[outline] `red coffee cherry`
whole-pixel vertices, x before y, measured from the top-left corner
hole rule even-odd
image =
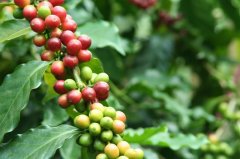
[[[62,5],[64,2],[64,0],[49,0],[49,1],[53,6]]]
[[[52,30],[50,34],[51,39],[53,37],[60,38],[61,34],[62,34],[62,30],[58,28],[56,28]]]
[[[29,0],[14,0],[14,3],[21,8],[25,8],[24,7],[31,4],[31,1]]]
[[[37,9],[32,5],[28,5],[24,7],[23,12],[23,16],[29,21],[30,21],[35,18],[37,17]]]
[[[113,122],[113,126],[112,129],[113,127],[113,131],[115,134],[119,134],[123,133],[124,129],[125,131],[125,125],[122,121],[118,120],[114,120]]]
[[[54,56],[54,52],[47,50],[45,50],[41,55],[41,60],[44,61],[49,61],[53,60]]]
[[[127,150],[130,149],[130,144],[128,142],[124,141],[120,141],[117,145],[118,148],[120,152],[120,154],[123,154],[124,155]]]
[[[59,94],[63,94],[67,93],[67,91],[64,86],[64,80],[59,80],[55,83],[54,88],[54,90]]]
[[[63,31],[60,37],[62,43],[66,46],[70,40],[71,41],[73,39],[75,39],[75,36],[73,32],[69,30],[65,31]]]
[[[63,76],[65,74],[65,70],[64,65],[62,61],[54,61],[51,66],[51,70],[52,74],[54,74],[56,76]]]
[[[47,48],[50,50],[56,52],[54,51],[59,51],[61,48],[61,44],[62,46],[60,39],[58,38],[52,37],[54,38],[50,38],[47,42]]]
[[[51,29],[58,28],[56,27],[60,26],[61,22],[59,17],[55,15],[51,15],[47,16],[45,20],[45,24],[47,28]]]
[[[78,58],[75,56],[66,55],[63,59],[64,66],[69,68],[73,68],[78,65]]]
[[[46,43],[46,39],[44,35],[37,35],[33,38],[33,42],[36,46],[40,47],[45,45]]]
[[[88,102],[92,102],[96,100],[96,93],[94,89],[89,87],[87,87],[83,89],[82,92],[82,96],[84,100]]]
[[[91,45],[92,42],[90,37],[86,35],[80,35],[78,38],[78,39],[82,44],[82,48],[83,50],[87,50]]]
[[[116,118],[114,119],[119,120],[123,122],[126,122],[126,115],[121,111],[116,111]]]
[[[67,96],[68,102],[72,104],[76,104],[79,103],[82,97],[82,95],[80,91],[78,90],[73,90],[69,92],[68,92]]]
[[[68,20],[70,19],[66,20],[62,23],[62,28],[65,32],[65,30],[69,30],[73,32],[75,32],[77,28],[77,23],[73,20]]]
[[[42,6],[45,6],[51,9],[49,10],[52,10],[53,6],[50,2],[46,1],[41,1],[43,2],[40,2],[37,6],[38,11]]]
[[[109,143],[104,149],[104,153],[109,157],[107,158],[117,158],[119,155],[120,154],[119,151],[118,147],[114,144]]]
[[[88,116],[83,114],[79,115],[74,118],[74,125],[79,128],[83,129],[88,128],[90,124],[90,120]]]
[[[108,83],[104,82],[98,82],[93,86],[95,87],[93,87],[96,93],[96,95],[99,100],[103,100],[107,99],[107,98],[109,95],[109,88],[110,90]]]
[[[67,43],[67,52],[68,54],[73,56],[77,55],[77,53],[81,50],[82,46],[81,42],[80,41],[76,39],[73,39]]]
[[[41,33],[45,31],[45,24],[43,20],[39,18],[33,18],[35,19],[31,20],[30,25],[32,30],[38,33]]]
[[[60,6],[55,6],[52,10],[52,14],[58,16],[63,23],[66,18],[67,14],[67,13],[65,9],[66,8],[64,8]]]
[[[79,51],[77,57],[78,55],[79,62],[86,62],[90,61],[92,57],[92,53],[88,50],[81,50]]]
[[[58,99],[58,103],[62,108],[66,108],[70,106],[70,105],[67,100],[67,96],[68,95],[65,94],[61,95]]]

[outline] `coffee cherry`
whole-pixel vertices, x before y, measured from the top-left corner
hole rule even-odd
[[[79,103],[82,97],[82,95],[80,91],[78,90],[73,90],[69,92],[68,92],[67,96],[68,102],[72,104],[76,104]]]
[[[54,74],[56,76],[63,76],[65,74],[65,70],[64,65],[62,61],[54,61],[51,66],[51,70],[52,74]]]
[[[63,94],[67,93],[67,91],[64,86],[64,80],[59,80],[55,83],[54,88],[54,90],[59,94]]]
[[[65,94],[61,95],[58,99],[58,103],[62,108],[66,108],[70,106],[70,105],[67,100],[67,96],[68,95]]]
[[[123,133],[125,129],[125,125],[122,121],[118,120],[114,120],[113,123],[112,127],[113,131],[115,134],[119,134]]]
[[[64,87],[68,90],[70,90],[77,89],[77,85],[75,81],[72,79],[68,79],[64,81]]]
[[[78,38],[78,39],[82,44],[82,48],[83,50],[87,50],[91,45],[91,41],[92,42],[90,37],[86,35],[80,35]]]
[[[96,159],[108,159],[107,155],[103,153],[99,154],[96,156]]]
[[[128,142],[124,141],[120,141],[117,145],[117,146],[119,150],[120,154],[125,154],[125,153],[129,148],[130,150],[130,144]]]
[[[137,153],[134,149],[130,148],[125,152],[125,154],[124,155],[130,159],[135,159],[137,155]]]
[[[67,52],[68,54],[73,56],[77,55],[77,53],[81,50],[82,46],[81,42],[80,41],[76,39],[74,39],[70,40],[67,44]]]
[[[100,134],[101,132],[101,128],[100,124],[96,123],[91,123],[89,127],[89,131],[91,135],[96,136]]]
[[[47,48],[50,50],[56,52],[54,51],[59,51],[61,48],[61,44],[62,46],[60,39],[58,38],[52,37],[54,38],[50,38],[47,42]]]
[[[23,9],[19,8],[16,8],[13,12],[13,17],[16,19],[20,19],[24,18],[23,13]]]
[[[50,2],[46,1],[41,1],[43,2],[40,2],[37,6],[38,11],[41,7],[45,6],[51,9],[49,10],[52,10],[53,6]]]
[[[88,50],[81,50],[79,51],[77,57],[78,55],[79,62],[86,62],[90,61],[92,57],[92,53]]]
[[[100,110],[94,109],[95,110],[91,110],[89,114],[89,117],[92,122],[98,122],[103,118],[103,114]]]
[[[82,80],[87,81],[91,79],[92,75],[92,69],[90,67],[86,66],[85,66],[81,68],[81,76]]]
[[[45,24],[47,28],[52,29],[56,28],[60,26],[61,22],[59,17],[55,15],[50,15],[48,16],[47,16],[45,20]]]
[[[49,61],[53,60],[54,56],[54,52],[47,50],[45,50],[41,55],[41,60],[44,61]]]
[[[95,140],[94,145],[94,149],[100,151],[104,151],[105,146],[106,146],[104,142],[103,144],[103,142],[99,140]]]
[[[87,87],[83,89],[82,92],[82,96],[84,100],[88,102],[92,102],[95,101],[96,97],[96,94],[94,89],[89,87]]]
[[[113,121],[112,118],[108,117],[104,117],[100,120],[100,124],[103,128],[108,129],[112,129],[113,125]]]
[[[23,11],[23,15],[26,19],[30,21],[35,18],[37,17],[37,9],[32,5],[28,5],[24,7]]]
[[[93,86],[95,87],[93,87],[96,93],[97,97],[99,100],[103,100],[107,99],[107,98],[109,95],[109,85],[105,82],[98,82]]]
[[[64,2],[64,0],[49,0],[49,1],[53,6],[62,5]]]
[[[120,156],[116,159],[130,159],[128,157],[124,156]]]
[[[73,68],[78,65],[78,58],[75,56],[66,55],[63,59],[64,66],[69,68]]]
[[[119,151],[118,147],[114,144],[111,144],[111,143],[107,145],[104,149],[105,154],[109,157],[107,158],[117,158],[119,155]]]
[[[79,128],[83,129],[88,128],[90,124],[90,120],[88,116],[81,114],[83,115],[79,115],[74,118],[74,125]]]
[[[45,31],[45,24],[43,20],[39,18],[33,18],[35,19],[31,20],[30,25],[32,30],[38,33],[41,33]]]
[[[121,111],[116,111],[116,118],[114,119],[119,120],[123,122],[126,122],[126,115]]]
[[[53,37],[60,38],[61,34],[62,34],[62,30],[58,28],[56,28],[52,30],[50,34],[51,39]]]
[[[103,114],[104,112],[104,116],[108,117],[112,117],[110,118],[115,119],[116,115],[116,110],[112,107],[107,107],[105,108]]]
[[[122,137],[121,136],[117,134],[118,135],[116,135],[112,138],[112,142],[117,145],[119,142],[123,141]]]
[[[68,30],[67,31],[63,31],[60,37],[62,43],[66,46],[70,40],[71,41],[73,39],[75,39],[75,36],[73,32]]]
[[[101,73],[99,74],[95,77],[94,82],[95,83],[102,81],[105,82],[109,82],[109,76],[105,73]]]
[[[29,0],[14,0],[14,3],[21,8],[25,8],[24,7],[31,4],[31,1]]]
[[[112,140],[113,136],[113,134],[111,130],[106,130],[102,132],[101,135],[101,139],[103,142],[107,142]]]
[[[135,148],[136,155],[136,159],[143,159],[144,157],[144,153],[141,149],[137,148],[136,150]]]
[[[36,46],[40,47],[45,45],[46,43],[46,39],[44,35],[37,35],[33,38],[33,42]]]
[[[41,6],[38,10],[38,16],[43,19],[44,19],[51,14],[51,11],[49,7],[45,6]]]
[[[66,19],[67,13],[65,9],[66,8],[64,8],[60,6],[55,6],[52,10],[52,14],[58,16],[62,22]]]
[[[73,32],[75,32],[77,28],[77,23],[73,20],[65,20],[62,24],[62,28],[64,31],[69,30]]]
[[[101,111],[102,113],[104,111],[105,107],[100,103],[94,103],[90,105],[90,110],[92,110],[96,109]]]
[[[97,76],[97,74],[96,73],[92,73],[92,76],[90,80],[91,83],[94,83],[94,81]]]
[[[90,146],[92,144],[93,140],[90,134],[86,133],[87,134],[82,134],[84,135],[80,136],[79,140],[79,144],[82,146]]]

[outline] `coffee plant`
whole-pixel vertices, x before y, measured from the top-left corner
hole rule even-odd
[[[240,73],[239,60],[239,14],[240,3],[236,0],[198,0],[126,0],[116,1],[106,0],[102,1],[94,0],[0,0],[0,126],[0,159],[96,159],[200,159],[238,159],[240,155],[239,145],[240,125],[239,77]]]

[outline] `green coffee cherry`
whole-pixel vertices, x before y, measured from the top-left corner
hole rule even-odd
[[[24,18],[23,14],[23,10],[20,8],[16,8],[13,12],[13,17],[16,19],[23,19]]]
[[[118,147],[114,144],[111,144],[111,143],[107,145],[104,149],[105,154],[109,157],[108,158],[112,159],[115,158],[119,157],[119,151]]]
[[[113,143],[117,145],[120,141],[124,141],[123,140],[121,136],[117,134],[117,135],[114,136],[112,140]]]
[[[106,147],[105,143],[99,140],[95,140],[94,145],[94,149],[100,151],[104,151],[105,145]]]
[[[90,67],[86,66],[85,66],[81,68],[81,73],[80,74],[83,81],[87,81],[91,79],[92,77],[92,71]]]
[[[100,73],[95,77],[94,82],[94,83],[101,82],[99,81],[109,82],[109,76],[105,73]]]
[[[90,81],[93,85],[95,79],[97,76],[97,74],[95,73],[93,73],[91,78]]]
[[[79,115],[74,118],[74,125],[79,128],[83,129],[88,128],[90,124],[90,120],[88,116],[86,115],[82,115],[84,114],[80,115]]]
[[[125,153],[129,148],[130,150],[130,144],[128,142],[124,141],[120,141],[117,145],[117,146],[119,150],[120,154],[125,154]]]
[[[143,159],[144,157],[144,153],[141,149],[137,148],[136,150],[135,148],[136,155],[136,159]]]
[[[89,131],[91,135],[96,136],[100,134],[101,132],[101,128],[100,124],[96,123],[91,123],[89,127]]]
[[[101,135],[101,139],[103,142],[107,142],[111,140],[112,140],[113,136],[113,134],[111,130],[105,130],[107,131],[103,131]]]
[[[91,110],[89,114],[89,116],[90,120],[94,122],[98,122],[103,118],[103,114],[100,110],[94,109],[95,110]]]
[[[127,150],[124,155],[129,158],[131,159],[134,158],[135,159],[137,156],[137,152],[133,149],[131,148]]]
[[[108,117],[112,117],[110,118],[115,119],[116,115],[116,110],[112,107],[107,107],[105,108],[103,114],[104,112],[104,116]]]
[[[99,154],[96,156],[96,159],[108,159],[107,155],[103,153]]]
[[[100,120],[100,124],[103,128],[108,129],[112,129],[113,125],[113,121],[112,118],[108,117],[104,117]]]
[[[72,90],[77,88],[77,86],[76,82],[72,79],[68,79],[64,81],[64,85],[65,89],[70,90]]]
[[[129,159],[129,158],[125,156],[121,156],[116,159]]]
[[[82,146],[90,146],[91,145],[93,141],[91,135],[87,133],[85,135],[84,133],[81,137],[80,135],[79,142],[79,144]]]
[[[50,8],[46,6],[43,6],[39,8],[38,11],[38,15],[39,17],[45,19],[49,14],[50,16],[51,12]]]

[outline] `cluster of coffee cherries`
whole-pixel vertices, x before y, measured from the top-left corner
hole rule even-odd
[[[99,102],[106,100],[109,95],[109,76],[105,73],[94,73],[93,70],[86,64],[91,60],[92,56],[91,52],[87,49],[91,46],[91,38],[86,35],[76,36],[77,24],[61,5],[64,3],[64,0],[55,0],[43,1],[32,4],[30,0],[13,0],[18,7],[13,14],[15,18],[26,18],[30,23],[31,29],[38,34],[33,39],[33,43],[38,47],[44,47],[45,49],[40,56],[43,61],[52,61],[50,70],[56,79],[56,83],[54,85],[54,90],[59,94],[58,103],[61,107],[67,110],[70,108],[75,112],[74,119],[74,125],[82,130],[81,134],[77,142],[82,146],[93,147],[99,153],[96,158],[99,159],[142,159],[144,155],[142,150],[131,148],[129,143],[123,140],[121,136],[125,128],[126,117],[124,113],[120,111],[116,111],[113,107],[108,106],[104,106]]]
[[[138,7],[144,9],[150,8],[151,7],[155,5],[157,1],[155,0],[129,0],[130,2],[134,4]]]

